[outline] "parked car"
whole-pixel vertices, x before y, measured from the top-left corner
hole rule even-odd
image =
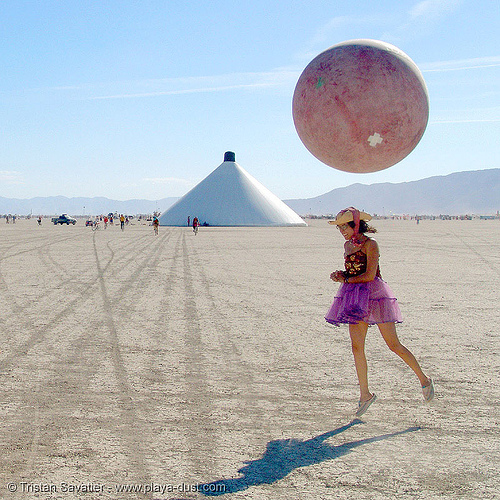
[[[52,218],[52,223],[53,221],[54,225],[61,224],[67,224],[67,225],[71,224],[75,225],[77,221],[75,218],[70,217],[66,214],[62,214],[62,215],[58,217]]]

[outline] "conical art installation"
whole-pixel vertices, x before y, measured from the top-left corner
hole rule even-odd
[[[307,225],[301,217],[235,162],[235,154],[227,151],[224,156],[224,162],[209,175],[161,215],[159,222],[161,226],[186,226],[188,222],[188,217],[192,220],[197,217],[201,225],[218,226],[303,226]]]

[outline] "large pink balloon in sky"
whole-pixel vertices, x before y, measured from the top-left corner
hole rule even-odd
[[[403,52],[391,44],[374,40],[351,40],[333,46],[315,57],[303,71],[297,83],[293,98],[293,118],[298,135],[308,150],[318,159],[331,167],[344,171],[356,173],[367,173],[385,169],[404,159],[415,147],[422,137],[428,121],[429,111],[428,93],[422,74],[414,62]]]

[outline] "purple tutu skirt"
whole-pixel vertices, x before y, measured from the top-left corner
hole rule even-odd
[[[373,281],[362,283],[355,283],[341,284],[335,297],[333,303],[325,317],[326,321],[334,325],[345,324],[355,324],[361,321],[365,322],[371,325],[381,323],[394,322],[398,323],[402,322],[402,317],[397,300],[387,283],[377,276]]]

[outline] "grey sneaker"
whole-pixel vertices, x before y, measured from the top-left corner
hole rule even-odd
[[[434,397],[434,384],[431,378],[430,380],[430,384],[426,386],[422,386],[422,390],[424,399],[426,402],[430,402]]]
[[[362,415],[367,411],[369,407],[377,398],[375,394],[373,394],[371,398],[369,400],[362,402],[360,401],[358,404],[358,408],[355,414],[358,417]]]

